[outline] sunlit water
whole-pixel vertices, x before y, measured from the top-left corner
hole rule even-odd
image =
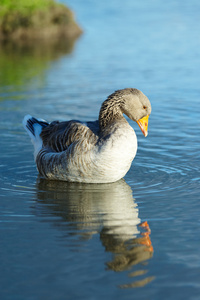
[[[73,45],[59,45],[52,47],[36,46],[30,49],[0,49],[0,105],[1,109],[0,126],[1,143],[0,182],[0,299],[103,299],[186,299],[200,299],[200,173],[199,169],[200,153],[199,139],[200,123],[199,99],[200,95],[200,37],[199,1],[119,1],[69,1],[68,4],[73,8],[84,31],[83,36]],[[145,139],[136,124],[131,122],[137,134],[139,146],[137,156],[124,180],[112,184],[102,185],[73,184],[60,182],[50,182],[38,177],[33,160],[32,145],[21,124],[22,117],[28,113],[51,121],[57,119],[64,120],[69,119],[92,120],[97,118],[100,104],[112,91],[125,87],[135,87],[141,89],[149,98],[152,104],[152,114],[149,120],[149,136]],[[139,226],[145,221],[149,224],[145,227]]]

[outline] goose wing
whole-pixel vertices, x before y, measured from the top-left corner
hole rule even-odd
[[[40,135],[42,139],[44,147],[50,148],[56,152],[61,152],[67,150],[71,145],[75,145],[79,144],[81,146],[85,149],[85,147],[90,145],[94,145],[98,139],[98,132],[99,128],[98,121],[92,122],[83,123],[79,121],[69,121],[63,122],[55,121],[51,123],[43,129]]]

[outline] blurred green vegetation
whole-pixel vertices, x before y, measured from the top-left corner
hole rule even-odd
[[[42,30],[46,29],[45,36],[60,35],[60,32],[56,28],[60,27],[62,31],[62,34],[71,37],[80,35],[81,31],[79,27],[75,22],[73,14],[70,9],[63,4],[55,2],[54,0],[0,0],[0,40],[10,39],[33,38],[40,36],[41,38]],[[65,26],[65,30],[63,30],[63,26]],[[68,31],[66,30],[68,25]],[[46,30],[49,28],[49,31]],[[44,37],[44,31],[43,34]]]
[[[24,14],[32,14],[34,11],[39,10],[46,9],[49,7],[51,7],[57,5],[53,0],[1,0],[0,5],[0,16],[6,15],[6,14],[14,11],[16,12],[17,11]]]
[[[52,61],[72,51],[75,40],[82,32],[80,28],[75,22],[73,14],[69,8],[62,4],[58,3],[54,0],[0,0],[0,79],[2,90],[11,90],[16,91],[23,90],[29,87],[35,80],[40,86],[44,84],[46,69],[50,66]],[[5,93],[4,96],[0,97],[0,101],[5,99]]]
[[[0,45],[0,73],[1,91],[9,89],[9,92],[14,92],[29,89],[32,84],[36,82],[37,87],[40,87],[44,85],[46,76],[46,70],[51,66],[52,62],[67,54],[71,53],[75,41],[60,40],[62,41],[54,41],[50,43],[29,44],[29,45],[10,43]],[[0,96],[0,101],[6,100],[5,94]]]

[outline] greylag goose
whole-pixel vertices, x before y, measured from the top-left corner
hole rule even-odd
[[[56,121],[49,123],[41,119],[37,119],[29,115],[24,117],[23,124],[29,135],[34,146],[34,157],[39,173],[46,178],[54,180],[59,180],[75,182],[96,183],[105,183],[114,182],[125,176],[129,169],[137,151],[137,138],[135,132],[124,117],[123,114],[127,115],[129,118],[137,123],[145,137],[148,135],[148,118],[151,113],[151,105],[149,100],[140,90],[133,88],[126,88],[121,90],[117,90],[104,101],[101,107],[98,120],[91,122],[83,122],[74,120],[63,122]]]

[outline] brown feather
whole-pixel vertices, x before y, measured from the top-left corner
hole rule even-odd
[[[41,139],[42,137],[44,147],[46,147],[50,148],[54,151],[57,152],[61,152],[66,150],[71,144],[76,142],[84,147],[85,141],[87,141],[87,145],[88,144],[92,143],[93,144],[97,141],[98,137],[92,130],[82,123],[77,121],[60,122],[56,121],[49,124],[50,125],[42,129],[41,135]]]

